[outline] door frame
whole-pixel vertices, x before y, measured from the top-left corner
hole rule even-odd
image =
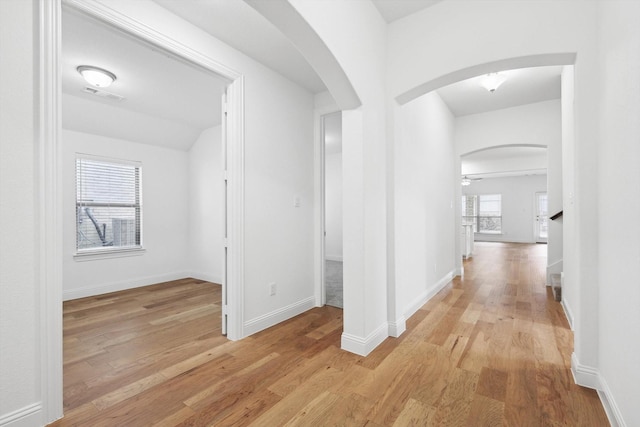
[[[314,114],[314,167],[315,171],[314,175],[314,201],[315,205],[314,220],[314,234],[315,238],[314,247],[314,279],[315,306],[320,307],[326,304],[325,285],[325,233],[326,229],[325,224],[326,219],[325,206],[325,156],[324,133],[324,117],[330,114],[341,112],[338,106],[334,103],[330,105],[315,109]]]
[[[38,5],[38,42],[39,46],[38,93],[39,119],[36,146],[37,195],[38,265],[38,277],[40,285],[41,372],[42,420],[47,423],[63,417],[62,294],[62,225],[61,146],[60,141],[61,119],[61,80],[60,71],[61,49],[62,4],[111,26],[146,43],[175,55],[191,63],[225,77],[231,81],[227,88],[227,154],[228,203],[226,212],[228,221],[227,317],[227,337],[233,341],[244,337],[243,301],[244,295],[244,78],[241,73],[220,63],[213,58],[100,3],[77,0],[39,0]]]

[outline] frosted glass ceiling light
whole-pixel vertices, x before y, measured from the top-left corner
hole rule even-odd
[[[471,184],[471,180],[469,178],[465,177],[463,178],[462,178],[461,182],[462,186],[467,186]]]
[[[77,67],[77,70],[89,84],[101,88],[110,86],[116,79],[115,74],[103,69],[97,67],[84,65]]]
[[[506,81],[506,77],[504,75],[496,73],[490,73],[483,77],[480,85],[493,94],[499,86]]]

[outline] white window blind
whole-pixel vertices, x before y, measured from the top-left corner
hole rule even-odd
[[[76,159],[76,201],[77,251],[110,251],[134,248],[141,248],[142,237],[141,164],[137,162],[129,162],[79,155]]]

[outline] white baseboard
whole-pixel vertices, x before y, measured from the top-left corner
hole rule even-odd
[[[261,331],[309,310],[315,306],[315,297],[311,296],[303,300],[294,303],[282,308],[250,320],[245,322],[243,330],[245,337]]]
[[[191,277],[188,272],[175,272],[155,276],[151,276],[111,283],[74,289],[63,290],[63,301],[93,296],[140,287]]]
[[[457,267],[453,272],[454,277],[459,276],[464,276],[464,267]]]
[[[406,319],[402,316],[394,321],[388,322],[388,335],[392,337],[398,337],[406,331]]]
[[[568,322],[571,330],[575,332],[574,325],[574,320],[573,313],[570,307],[569,303],[565,297],[566,296],[562,296],[561,305],[562,307]]]
[[[37,402],[6,414],[0,416],[0,427],[30,427],[42,425],[42,406],[41,402]]]
[[[341,339],[341,348],[346,351],[362,356],[366,356],[385,340],[388,336],[389,325],[386,321],[366,337],[359,337],[351,334],[343,333]]]
[[[581,364],[575,352],[571,355],[571,369],[575,383],[581,386],[591,388],[597,390],[601,389],[600,375],[598,369],[593,367]]]
[[[405,309],[403,318],[408,319],[413,315],[429,300],[434,296],[441,290],[453,279],[454,275],[454,271],[452,270],[443,277],[437,281],[434,285],[427,289],[421,294]]]
[[[343,262],[343,256],[341,255],[332,255],[326,254],[325,256],[325,260],[341,262]]]
[[[604,408],[609,421],[612,427],[626,427],[627,425],[606,381],[599,371],[599,369],[581,364],[576,353],[573,353],[571,359],[571,369],[575,383],[581,386],[591,388],[596,390]]]
[[[551,284],[551,275],[554,274],[560,274],[563,270],[563,261],[562,259],[548,265],[546,269],[546,282],[549,287]]]
[[[600,375],[600,384],[603,390],[598,390],[598,396],[599,396],[604,408],[611,426],[612,427],[628,427],[624,420],[621,412],[613,397],[609,388],[605,380]]]
[[[186,277],[190,277],[196,279],[205,281],[220,285],[222,282],[222,277],[218,274],[213,273],[197,272],[192,272],[194,271],[187,273]]]

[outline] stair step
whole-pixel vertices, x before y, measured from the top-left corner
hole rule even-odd
[[[561,301],[562,288],[561,283],[562,285],[562,279],[561,274],[552,274],[551,277],[551,285],[555,301]]]

